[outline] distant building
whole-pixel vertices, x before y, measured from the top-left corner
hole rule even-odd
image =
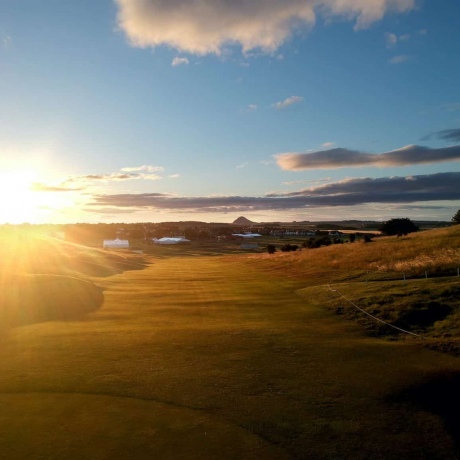
[[[104,240],[103,243],[103,248],[114,249],[129,249],[129,242],[130,241],[117,238],[114,240]]]
[[[256,249],[258,248],[258,244],[257,243],[253,243],[245,242],[240,245],[241,249]]]

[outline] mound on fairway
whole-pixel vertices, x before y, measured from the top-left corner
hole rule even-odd
[[[112,459],[183,459],[224,458],[281,460],[290,458],[280,449],[238,426],[202,412],[151,401],[96,395],[68,394],[4,394],[0,395],[2,435],[0,439],[0,458],[16,459],[37,458],[57,459],[70,458],[89,458],[93,460]]]
[[[103,304],[103,289],[92,282],[66,276],[46,275],[18,275],[9,277],[7,282],[4,281],[0,298],[0,328],[6,328],[53,320],[64,320],[79,319],[87,313],[97,310]]]
[[[139,270],[145,268],[146,262],[141,255],[123,251],[113,252],[89,247],[59,240],[33,233],[23,232],[8,232],[4,231],[0,234],[3,244],[0,248],[0,277],[4,278],[13,274],[52,274],[83,277],[105,277],[121,273],[127,270]]]

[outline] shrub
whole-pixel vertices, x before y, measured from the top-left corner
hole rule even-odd
[[[296,251],[298,249],[298,245],[297,245],[286,244],[281,247],[281,251],[284,252]]]
[[[406,218],[395,218],[388,221],[382,224],[379,229],[383,234],[388,236],[401,234],[405,235],[409,233],[415,232],[419,230],[419,227],[414,224],[410,219]]]

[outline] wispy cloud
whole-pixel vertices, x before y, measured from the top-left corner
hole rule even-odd
[[[421,146],[413,145],[395,150],[378,154],[369,153],[351,150],[343,148],[337,148],[309,153],[283,153],[274,156],[278,165],[284,170],[290,170],[295,171],[311,169],[334,169],[348,167],[360,167],[365,166],[388,167],[436,163],[455,161],[460,161],[460,145],[450,147],[433,149]],[[447,133],[454,137],[456,133]]]
[[[2,47],[6,49],[11,47],[13,42],[11,36],[7,35],[3,37],[2,37],[1,41]]]
[[[54,185],[37,182],[35,182],[30,186],[30,190],[37,192],[74,192],[83,190],[83,188],[70,187],[63,185]]]
[[[247,162],[245,162],[236,166],[237,169],[242,169],[248,166],[249,163]]]
[[[234,44],[239,44],[245,54],[257,49],[271,54],[291,37],[296,31],[313,27],[319,14],[325,18],[342,18],[355,21],[354,30],[362,29],[381,19],[389,12],[401,13],[413,9],[415,5],[415,0],[368,0],[364,1],[348,0],[289,0],[267,1],[241,0],[237,2],[233,0],[201,0],[195,3],[188,0],[115,0],[118,5],[118,24],[128,37],[133,46],[144,47],[154,47],[165,45],[181,51],[200,55],[211,54],[221,55],[228,46]]]
[[[337,144],[334,142],[324,142],[321,146],[326,149],[328,149],[333,147]]]
[[[385,203],[396,204],[454,200],[460,200],[460,188],[458,184],[460,180],[460,172],[444,173],[406,177],[361,178],[350,179],[288,193],[273,193],[258,197],[237,196],[181,197],[158,193],[136,194],[96,195],[92,205],[97,207],[146,208],[174,211],[203,212],[233,212],[267,210],[281,210],[313,208],[317,207],[352,206],[374,203]]]
[[[312,183],[330,182],[332,179],[329,177],[320,179],[305,180],[301,180],[284,182],[281,184],[289,186],[301,184]]]
[[[136,167],[125,167],[121,168],[121,171],[128,172],[138,172],[143,171],[152,173],[153,172],[163,172],[164,168],[160,166],[144,165]]]
[[[444,104],[442,107],[449,112],[453,112],[460,111],[460,102],[456,102],[458,103],[452,103]]]
[[[277,109],[284,109],[294,104],[297,104],[303,101],[303,97],[299,96],[291,96],[282,101],[277,102],[272,105]]]
[[[407,55],[398,55],[393,57],[387,61],[391,64],[395,65],[403,63],[408,61],[411,58]]]
[[[35,191],[50,192],[62,192],[79,191],[84,190],[99,183],[105,183],[136,180],[144,180],[148,181],[159,180],[163,178],[159,173],[164,171],[164,167],[146,165],[135,167],[127,167],[121,168],[119,172],[99,174],[91,174],[76,176],[69,176],[63,179],[58,183],[50,184],[37,182],[32,185],[31,189]],[[174,177],[175,175],[169,176]]]
[[[460,128],[456,128],[454,129],[450,129],[442,130],[428,134],[421,139],[423,141],[434,139],[444,140],[450,142],[460,142]],[[453,148],[455,147],[450,147]]]
[[[393,33],[386,33],[385,36],[386,43],[388,48],[395,46],[398,40],[397,36]]]
[[[436,138],[449,141],[460,142],[460,128],[456,128],[458,129],[449,129],[440,131],[436,134]]]
[[[183,57],[175,57],[172,62],[171,65],[174,67],[182,65],[187,65],[189,64],[189,60],[187,58]]]
[[[247,111],[249,112],[253,112],[257,110],[258,106],[257,104],[249,104],[247,107]]]

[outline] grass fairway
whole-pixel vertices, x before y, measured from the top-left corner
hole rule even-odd
[[[103,306],[83,321],[46,322],[10,329],[0,340],[0,458],[82,459],[146,458],[279,459],[455,459],[458,452],[458,426],[451,414],[459,411],[455,396],[460,366],[458,358],[421,348],[417,340],[392,341],[367,337],[359,326],[332,313],[313,298],[298,295],[280,272],[259,270],[254,260],[237,257],[180,257],[157,260],[144,270],[130,271],[96,281],[105,288]]]

